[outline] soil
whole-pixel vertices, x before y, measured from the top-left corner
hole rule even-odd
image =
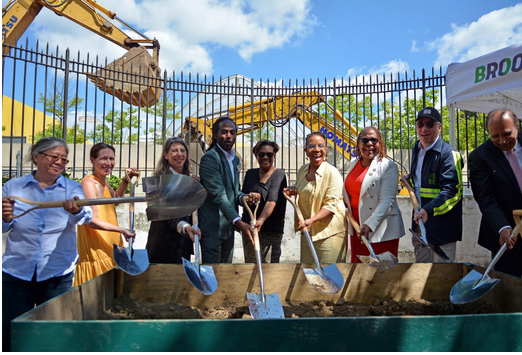
[[[412,299],[407,301],[379,300],[371,304],[350,303],[341,298],[336,303],[328,301],[298,302],[294,303],[287,302],[282,304],[284,312],[286,318],[321,317],[357,317],[380,316],[453,315],[495,313],[495,310],[484,302],[478,301],[462,305],[454,305],[448,300],[437,300],[431,301],[423,299]],[[228,319],[235,318],[252,319],[248,306],[220,306],[216,308],[207,308],[199,309],[194,307],[171,303],[164,304],[156,303],[145,300],[134,300],[125,294],[120,298],[114,300],[112,309],[106,311],[100,316],[100,320],[151,319]]]

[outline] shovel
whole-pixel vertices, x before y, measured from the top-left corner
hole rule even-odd
[[[373,249],[365,236],[360,234],[360,229],[358,224],[352,215],[348,213],[348,217],[357,234],[359,234],[361,239],[368,249],[370,253],[370,256],[356,255],[364,264],[380,269],[388,269],[392,268],[397,265],[398,261],[397,257],[390,252],[389,251],[376,255]]]
[[[188,215],[201,206],[205,200],[207,192],[198,182],[185,175],[169,175],[171,174],[142,178],[143,188],[147,196],[133,197],[89,199],[81,199],[74,202],[79,206],[83,206],[140,202],[147,202],[148,207],[146,211],[148,220],[165,220],[175,218],[179,218]],[[58,208],[62,207],[63,201],[32,201],[21,197],[13,196],[5,196],[5,198],[17,200],[32,205],[36,205],[36,207],[31,208],[16,216],[11,216],[11,218],[18,218],[33,210],[44,208]]]
[[[325,294],[335,294],[340,291],[344,284],[344,279],[342,275],[335,264],[331,264],[324,268],[322,268],[318,259],[312,240],[306,227],[302,229],[302,230],[306,238],[313,257],[316,264],[316,269],[302,268],[308,283],[318,291]],[[284,194],[285,198],[293,205],[300,222],[305,221],[298,206],[298,195],[296,195],[295,202],[288,196]]]
[[[137,250],[133,250],[133,242],[134,238],[130,238],[128,244],[127,248],[114,244],[113,245],[113,257],[117,265],[125,272],[133,276],[143,273],[149,267],[149,262],[147,250],[143,249]],[[129,181],[130,197],[134,197],[135,187],[139,179],[140,173],[133,182],[129,176],[130,170],[126,169],[126,179]],[[134,231],[134,204],[132,201],[129,205],[129,229]]]
[[[218,286],[217,280],[214,273],[213,266],[199,265],[199,239],[196,234],[194,239],[195,257],[195,262],[192,263],[184,258],[182,258],[185,274],[192,285],[205,295],[209,295],[215,292]],[[197,211],[192,213],[193,219],[193,225],[194,229],[197,229],[198,223]]]
[[[250,304],[249,307],[250,313],[254,319],[284,318],[284,313],[278,293],[266,294],[265,296],[261,259],[259,238],[257,228],[253,228],[254,241],[260,284],[261,294],[257,294],[246,292],[247,298]],[[252,225],[254,225],[256,220],[256,215],[259,204],[257,203],[253,214],[244,196],[243,198],[243,205],[247,210],[250,216]]]
[[[450,260],[445,253],[440,247],[441,246],[436,246],[431,243],[427,241],[425,227],[422,218],[418,220],[421,233],[419,237],[411,228],[410,231],[413,236],[417,238],[421,242],[423,246],[428,247],[442,258],[446,260]],[[403,184],[408,190],[412,203],[415,212],[419,213],[420,209],[416,196],[410,184],[404,175],[401,175],[401,179]]]
[[[499,279],[490,278],[488,275],[496,263],[503,254],[507,248],[507,244],[504,243],[492,260],[483,275],[474,269],[463,278],[456,283],[452,288],[450,292],[450,301],[455,304],[465,304],[479,299],[492,289],[501,280]],[[510,238],[516,237],[518,233],[518,224],[512,231]]]

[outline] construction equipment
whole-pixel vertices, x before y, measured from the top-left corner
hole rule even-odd
[[[219,117],[227,116],[236,123],[238,129],[237,136],[260,129],[268,122],[275,127],[282,127],[292,119],[296,119],[312,131],[320,131],[325,135],[328,145],[333,146],[336,151],[341,153],[341,157],[349,161],[356,156],[356,149],[358,132],[355,126],[338,110],[331,106],[318,91],[307,91],[281,96],[268,97],[257,101],[244,103],[240,105],[229,107],[228,109],[197,117],[186,117],[181,135],[187,144],[196,143],[196,148],[202,147],[204,153],[205,142],[208,146],[212,140],[212,125]],[[320,104],[331,114],[330,119],[325,118],[316,108]],[[398,192],[402,195],[407,195],[407,190],[398,182]],[[191,158],[192,163],[199,164],[199,160]]]
[[[149,107],[157,103],[161,96],[161,73],[158,63],[160,45],[156,39],[150,39],[117,17],[115,13],[105,8],[93,0],[10,0],[3,9],[2,14],[3,30],[2,28],[3,59],[44,7],[90,30],[100,36],[128,50],[126,54],[109,65],[104,69],[99,70],[95,73],[87,73],[88,77],[101,90],[115,96],[126,103],[138,106]],[[102,14],[123,25],[138,35],[140,39],[132,39]],[[153,55],[151,56],[146,48],[152,49]],[[125,76],[125,83],[121,77]],[[122,72],[130,75],[121,75]]]
[[[241,104],[219,112],[214,112],[209,115],[197,117],[186,117],[181,136],[185,138],[188,145],[194,139],[203,139],[209,144],[212,139],[212,125],[220,116],[228,116],[235,122],[238,128],[237,136],[260,129],[267,121],[275,127],[280,127],[288,123],[290,119],[297,119],[312,131],[322,131],[327,138],[327,143],[334,146],[337,151],[341,153],[343,157],[349,160],[355,156],[356,141],[358,133],[356,128],[339,111],[328,104],[323,95],[315,91],[306,91],[306,92],[266,98],[258,101]],[[322,104],[334,115],[337,125],[324,117],[313,107]],[[345,129],[341,129],[341,124]]]

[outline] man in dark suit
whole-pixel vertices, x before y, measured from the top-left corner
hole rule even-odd
[[[201,243],[203,263],[232,263],[232,252],[234,244],[234,226],[238,228],[244,235],[248,235],[253,241],[253,235],[251,226],[241,220],[238,210],[242,195],[239,180],[239,159],[232,148],[236,139],[237,129],[235,124],[229,117],[221,117],[215,121],[212,128],[213,140],[208,150],[202,157],[200,163],[200,172],[201,182],[207,191],[206,199],[198,211],[200,228],[202,233]],[[258,202],[261,196],[257,193],[248,194],[248,201]]]
[[[495,265],[496,270],[518,277],[522,277],[522,242],[516,243],[518,237],[510,238],[511,232],[515,225],[512,211],[516,209],[522,209],[522,177],[519,169],[522,164],[522,133],[518,129],[519,122],[515,114],[508,110],[493,110],[488,114],[486,126],[491,138],[470,153],[468,164],[470,171],[470,179],[474,197],[482,213],[478,243],[492,252],[492,258],[504,243],[508,244],[508,249]]]

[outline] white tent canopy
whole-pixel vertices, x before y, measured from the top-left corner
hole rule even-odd
[[[508,109],[513,111],[518,117],[522,119],[522,42],[482,56],[463,63],[451,63],[446,72],[446,103],[449,107],[450,123],[450,143],[455,145],[455,108],[475,112],[487,113],[494,109]]]
[[[514,111],[522,119],[522,42],[485,55],[463,63],[453,63],[449,65],[446,74],[446,105],[455,104],[456,108],[469,111],[487,113],[493,109],[502,108]]]

